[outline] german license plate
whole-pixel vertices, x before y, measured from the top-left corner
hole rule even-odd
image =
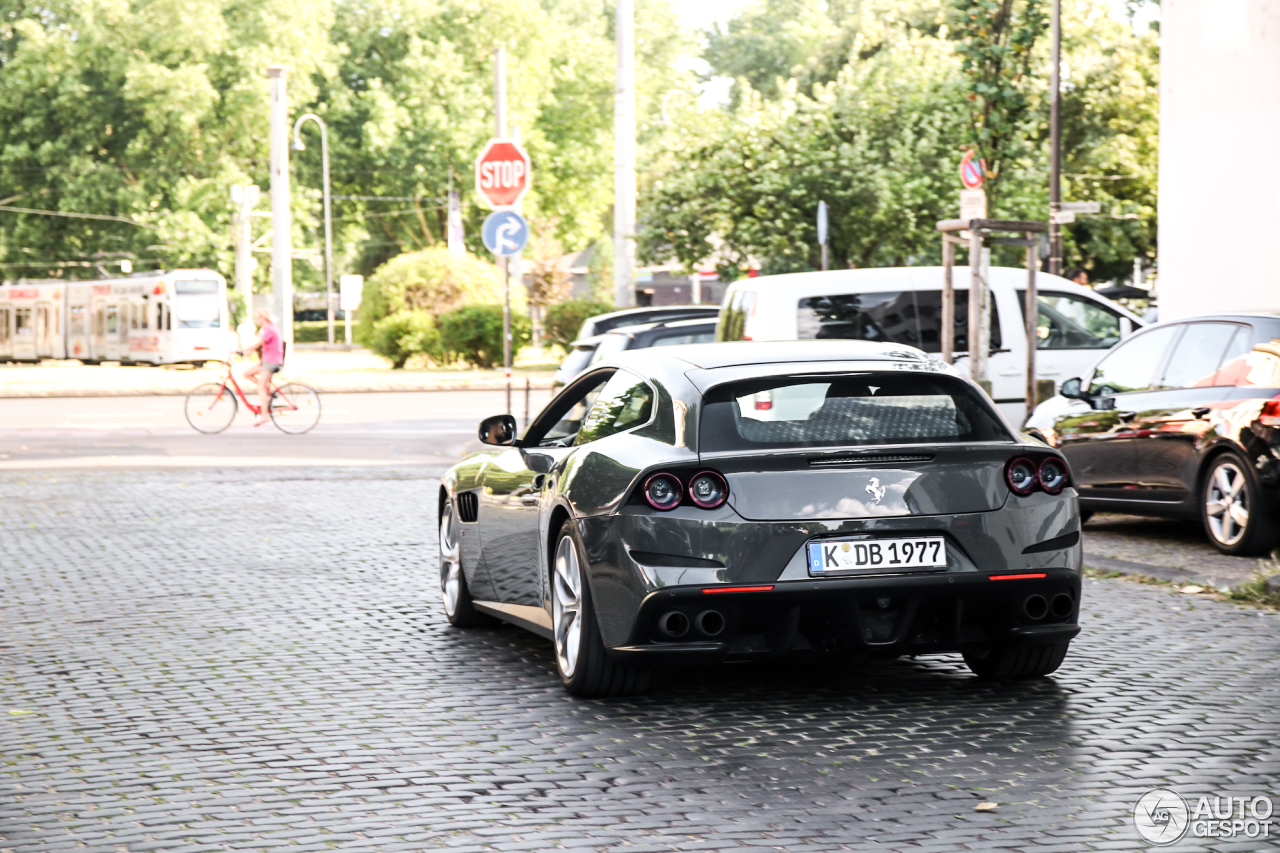
[[[883,573],[945,567],[947,563],[945,540],[941,537],[920,537],[916,538],[858,540],[821,540],[808,543],[809,572],[813,575],[857,573]]]

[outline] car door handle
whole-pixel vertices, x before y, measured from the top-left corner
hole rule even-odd
[[[1197,419],[1201,419],[1208,415],[1211,410],[1210,407],[1199,407],[1191,410],[1193,417]]]
[[[1126,411],[1124,412],[1117,412],[1116,417],[1121,421],[1127,423],[1131,421],[1135,418],[1137,413],[1132,411]]]

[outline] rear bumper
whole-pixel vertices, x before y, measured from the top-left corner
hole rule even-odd
[[[1068,641],[1079,633],[1080,574],[1067,568],[1035,572],[1044,576],[992,581],[992,573],[971,572],[889,577],[778,581],[768,591],[706,593],[701,586],[658,590],[645,597],[638,611],[631,642],[608,649],[612,659],[635,665],[686,664],[778,658],[794,655],[843,655],[881,657],[1036,645]],[[713,636],[699,629],[699,617],[710,610],[720,615],[724,627]],[[689,627],[679,636],[671,636],[661,628],[664,615],[682,613],[668,622]],[[716,627],[715,617],[702,623]],[[1042,602],[1046,612],[1037,618]]]

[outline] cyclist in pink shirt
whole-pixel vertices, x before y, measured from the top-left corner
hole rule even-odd
[[[254,321],[260,330],[253,343],[241,353],[260,350],[260,363],[247,368],[244,374],[247,379],[255,379],[258,389],[260,408],[259,417],[253,426],[261,426],[269,421],[269,396],[268,391],[272,376],[282,368],[284,358],[282,340],[270,314],[266,309],[259,309],[254,316]]]

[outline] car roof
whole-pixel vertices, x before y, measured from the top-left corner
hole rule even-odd
[[[726,292],[726,301],[730,292],[745,290],[767,295],[771,298],[784,297],[789,301],[810,297],[891,291],[939,290],[944,280],[944,268],[940,266],[915,266],[911,267],[884,267],[789,273],[740,279],[732,283]],[[1055,275],[1037,271],[1036,276],[1037,289],[1082,296],[1099,301],[1145,327],[1140,317],[1122,305],[1089,288]],[[1027,281],[1026,268],[992,266],[989,270],[991,283],[1017,290],[1025,289]],[[970,273],[967,266],[958,266],[952,268],[953,287],[968,290]]]
[[[617,334],[634,335],[646,332],[663,329],[679,329],[700,326],[714,328],[718,320],[713,317],[705,317],[701,318],[686,318],[660,321],[619,327],[611,330],[603,335],[613,335]]]
[[[634,325],[627,323],[619,323],[629,317],[643,318],[649,316],[665,314],[681,315],[682,317],[699,316],[711,317],[719,313],[719,305],[690,305],[649,306],[630,308],[591,317],[584,321],[584,326],[590,323],[593,330],[602,325],[609,325],[611,330],[622,325]]]
[[[637,351],[634,357],[621,352],[615,357],[619,362],[644,359],[665,358],[685,363],[689,369],[711,370],[754,365],[824,362],[877,361],[926,364],[930,358],[922,351],[906,345],[852,340],[808,340],[800,341],[729,342],[662,347]]]

